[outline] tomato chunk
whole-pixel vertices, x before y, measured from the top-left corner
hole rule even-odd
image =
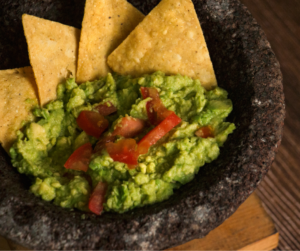
[[[159,96],[157,89],[150,87],[141,87],[141,92],[144,99],[151,96],[152,100],[148,102],[147,102],[146,106],[148,118],[151,124],[156,125],[157,125],[172,113],[172,111],[169,111],[163,104]]]
[[[149,148],[165,135],[173,128],[181,122],[181,119],[173,112],[166,118],[157,126],[144,136],[138,144],[138,153],[141,154],[145,154],[147,153]]]
[[[143,120],[134,118],[129,116],[125,116],[127,117],[123,117],[120,122],[116,125],[116,129],[113,131],[112,135],[117,135],[122,136],[126,138],[131,138],[137,136],[143,130],[145,126],[145,122]]]
[[[107,183],[101,182],[99,182],[95,188],[91,196],[90,197],[88,206],[89,206],[90,211],[98,215],[100,215],[103,210],[103,205],[105,201],[105,196],[107,189]]]
[[[208,137],[212,138],[214,137],[213,130],[211,126],[205,126],[203,127],[202,127],[198,130],[195,132],[196,137],[197,136],[203,138],[210,138]]]
[[[117,111],[117,109],[112,103],[108,101],[109,102],[107,102],[103,104],[101,104],[95,108],[98,110],[99,114],[104,115],[102,116],[107,116]]]
[[[88,166],[90,161],[90,158],[92,154],[92,147],[91,143],[87,143],[83,145],[76,149],[68,159],[64,165],[65,168],[69,169],[82,171],[86,172],[88,170]]]
[[[98,141],[94,150],[94,152],[101,152],[104,148],[106,144],[106,143],[113,142],[115,141],[117,137],[115,136],[121,136],[127,138],[131,138],[137,136],[144,129],[145,125],[145,121],[128,116],[123,118],[122,118],[120,122],[117,124],[116,128],[112,133],[110,136],[107,136],[103,138]]]
[[[109,125],[109,124],[108,120],[104,118],[104,116],[96,112],[92,111],[82,111],[79,115],[76,121],[79,127],[89,135],[94,137],[99,138]]]
[[[117,137],[115,136],[108,136],[101,138],[97,143],[94,149],[94,153],[98,153],[96,152],[100,153],[105,147],[106,143],[113,142],[115,141]]]
[[[140,88],[143,99],[147,99],[145,98],[149,97],[149,88],[145,87],[142,87]]]
[[[121,140],[115,143],[110,142],[106,144],[106,149],[111,158],[115,161],[125,163],[129,165],[137,165],[138,163],[138,159],[137,144],[135,140],[133,139],[121,139]]]

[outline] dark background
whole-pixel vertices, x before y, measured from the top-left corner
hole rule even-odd
[[[280,239],[278,249],[283,250],[300,250],[300,144],[300,0],[241,0],[248,8],[265,32],[272,47],[280,63],[282,72],[286,106],[286,116],[283,139],[281,146],[271,169],[257,190],[258,194],[264,203],[268,211],[275,223],[280,235]]]

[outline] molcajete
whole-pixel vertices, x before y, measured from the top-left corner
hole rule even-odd
[[[221,154],[217,160],[201,168],[195,179],[177,190],[169,200],[122,214],[106,213],[100,216],[81,212],[66,210],[39,199],[29,192],[29,180],[18,173],[10,164],[10,159],[2,148],[0,152],[0,234],[27,247],[37,249],[163,249],[178,245],[193,239],[203,237],[229,217],[252,192],[261,181],[269,169],[280,144],[285,113],[282,80],[279,64],[263,31],[245,7],[237,0],[193,0],[210,53],[219,85],[227,90],[235,108],[228,119],[236,124],[237,128],[221,150]],[[30,65],[20,15],[27,13],[80,28],[84,7],[84,0],[67,0],[62,2],[58,0],[39,1],[35,0],[10,0],[0,3],[0,70]],[[157,0],[130,0],[132,4],[146,14],[160,1]]]

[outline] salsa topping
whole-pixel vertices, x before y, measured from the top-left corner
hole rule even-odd
[[[213,130],[211,126],[203,126],[205,127],[202,127],[198,130],[195,132],[196,137],[197,136],[203,138],[212,138],[214,137]]]
[[[106,149],[111,158],[115,161],[117,161],[128,164],[129,165],[137,165],[138,163],[138,158],[137,145],[135,140],[133,139],[122,139],[114,143],[110,142],[106,144]]]
[[[113,142],[118,138],[115,136],[106,136],[102,138],[101,138],[97,143],[94,149],[94,153],[101,153],[101,152],[105,147],[106,143]]]
[[[92,153],[92,147],[91,143],[86,143],[75,150],[70,157],[69,157],[64,166],[65,168],[70,169],[87,172],[86,171],[88,170],[88,166],[90,162],[90,160]]]
[[[138,144],[138,150],[139,154],[146,154],[151,146],[155,144],[173,128],[181,122],[181,120],[174,112],[170,112],[172,113],[167,117],[157,126],[144,136]]]
[[[103,205],[105,201],[105,196],[107,189],[107,183],[101,182],[99,182],[94,189],[92,194],[90,197],[88,205],[90,211],[98,215],[99,215],[102,213],[103,209]]]
[[[123,117],[120,122],[116,125],[115,129],[112,133],[112,136],[121,136],[127,138],[132,138],[136,136],[143,131],[143,130],[145,126],[145,121],[128,116],[124,117]]]
[[[159,97],[158,91],[154,88],[149,88],[141,87],[141,92],[144,99],[148,97],[153,99],[146,104],[148,118],[151,123],[157,124],[158,125],[145,135],[137,145],[136,141],[133,138],[142,132],[145,127],[145,121],[140,119],[134,118],[130,116],[123,117],[115,127],[114,131],[110,135],[106,136],[99,140],[95,148],[94,152],[100,152],[105,148],[111,158],[115,161],[121,162],[129,165],[129,169],[135,168],[138,164],[138,156],[141,154],[146,154],[151,146],[155,144],[173,128],[181,122],[181,119],[173,112],[166,109]],[[92,130],[90,124],[94,125],[97,120],[106,120],[105,124],[105,128],[98,129],[99,134],[97,134],[97,139],[107,127],[106,125],[108,121],[96,112],[82,111],[77,120],[78,125],[86,132],[90,135],[96,131],[94,127]],[[125,138],[114,143],[116,136],[120,136]],[[98,111],[100,106],[103,111],[106,107],[102,105],[97,107]],[[96,122],[98,126],[100,122]],[[104,114],[109,115],[109,113],[105,113]],[[89,124],[87,120],[92,123]]]
[[[146,154],[151,146],[155,144],[173,128],[181,122],[181,119],[172,111],[167,110],[159,97],[158,91],[154,88],[141,87],[141,92],[144,99],[151,97],[151,101],[147,102],[146,106],[149,122],[157,126],[144,136],[138,144],[136,142],[133,138],[142,132],[145,127],[145,121],[128,116],[122,118],[120,122],[116,125],[114,130],[109,136],[105,136],[104,138],[99,140],[94,151],[99,152],[105,148],[111,158],[116,161],[128,164],[130,169],[135,168],[138,163],[138,156],[141,154]],[[92,131],[96,131],[96,129],[91,130],[91,126],[88,127],[82,120],[83,115],[87,117],[92,117],[93,121],[97,121],[93,117],[106,120],[98,116],[96,112],[82,111],[78,118],[81,123],[79,126],[90,135]],[[120,140],[115,143],[116,137],[114,136],[121,136],[125,138]],[[107,125],[101,132],[101,134],[99,129],[99,132],[97,139],[107,127]],[[105,110],[104,106],[102,104],[100,109]],[[104,114],[109,115],[109,112]],[[97,108],[99,111],[99,106]]]
[[[153,88],[141,87],[141,92],[144,99],[145,99],[149,97],[153,100],[147,102],[146,106],[148,118],[151,124],[153,125],[157,125],[163,120],[171,114],[172,112],[167,109],[163,104],[160,98],[159,99],[159,94],[156,88]]]
[[[108,128],[109,124],[108,120],[104,118],[104,116],[96,112],[92,111],[82,111],[79,115],[76,121],[79,127],[89,135],[95,137],[95,138],[99,138],[104,131]]]
[[[116,112],[117,110],[117,109],[112,103],[108,101],[109,102],[107,102],[103,104],[101,104],[95,108],[98,110],[99,114],[104,115],[102,116],[107,116],[111,114]]]

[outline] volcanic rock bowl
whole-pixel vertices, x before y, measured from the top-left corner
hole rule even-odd
[[[4,150],[0,150],[0,234],[29,248],[46,249],[163,249],[178,245],[193,239],[203,237],[229,217],[253,191],[268,171],[280,145],[285,111],[281,71],[264,33],[248,11],[238,0],[194,0],[195,8],[202,26],[216,73],[219,85],[227,90],[234,108],[229,120],[235,123],[237,128],[222,148],[221,154],[217,160],[202,167],[194,180],[180,188],[169,200],[150,206],[133,210],[124,214],[106,213],[100,216],[82,212],[66,210],[44,201],[36,197],[28,191],[29,183],[27,178],[21,175],[11,166],[9,158]],[[83,0],[73,1],[48,0],[14,1],[1,1],[0,12],[0,69],[12,68],[29,65],[26,45],[21,23],[21,13],[27,13],[81,28],[84,4]],[[146,14],[160,1],[157,0],[131,0],[132,4]]]

